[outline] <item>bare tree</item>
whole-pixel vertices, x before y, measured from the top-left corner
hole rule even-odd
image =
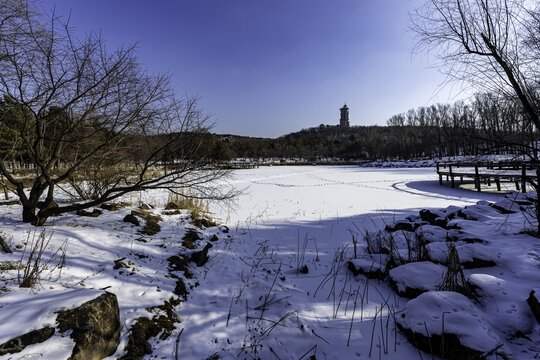
[[[451,78],[466,81],[478,87],[479,92],[492,92],[505,94],[509,98],[517,98],[528,118],[536,128],[540,130],[540,117],[538,91],[540,68],[540,44],[538,32],[540,28],[540,13],[537,3],[524,0],[429,0],[412,15],[413,29],[417,35],[417,50],[430,52],[440,60],[439,67]]]
[[[537,146],[540,127],[540,34],[540,7],[537,2],[526,0],[428,0],[412,17],[414,30],[418,37],[417,50],[426,51],[436,55],[440,62],[438,66],[452,78],[469,82],[475,86],[483,93],[489,92],[518,103],[524,115],[525,125],[519,124],[519,120],[509,128],[523,129],[530,134],[529,145],[521,144],[515,149],[532,158],[537,164],[537,176],[540,177],[540,171]],[[538,222],[537,231],[540,235],[540,197],[538,197],[536,213]],[[530,181],[531,185],[538,191],[538,182]],[[491,126],[484,117],[482,127]]]
[[[5,33],[10,33],[10,41],[0,38],[0,92],[3,96],[3,106],[17,117],[0,118],[3,126],[12,131],[11,148],[23,149],[24,160],[32,165],[31,188],[26,190],[22,179],[9,172],[9,165],[17,151],[6,152],[0,159],[0,171],[13,186],[23,205],[23,221],[41,225],[50,216],[90,207],[119,197],[130,192],[151,189],[192,189],[191,193],[203,198],[222,199],[230,197],[232,193],[214,184],[227,172],[208,166],[205,153],[200,151],[204,137],[196,135],[208,131],[208,117],[198,107],[196,98],[177,99],[166,75],[151,75],[137,63],[134,45],[123,46],[113,51],[108,50],[102,37],[93,33],[82,38],[76,36],[68,24],[54,14],[45,19],[24,11],[16,15],[18,20],[6,23]],[[75,192],[80,200],[58,206],[54,201],[58,186]],[[100,187],[89,191],[92,181],[102,179]],[[162,164],[173,161],[165,172]],[[39,199],[43,202],[36,215]]]

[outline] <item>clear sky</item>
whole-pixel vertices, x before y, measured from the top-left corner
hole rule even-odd
[[[121,43],[139,43],[139,59],[152,72],[170,72],[178,93],[201,96],[201,107],[214,114],[215,132],[264,137],[274,137],[321,124],[338,124],[340,107],[346,102],[350,109],[350,125],[383,125],[390,116],[414,107],[453,100],[448,89],[438,90],[443,77],[420,56],[412,56],[413,34],[408,30],[409,14],[422,0],[125,0],[94,0],[88,1],[55,0],[44,2],[45,6],[55,4],[57,14],[66,15],[71,11],[71,23],[79,32],[100,31],[112,48]]]

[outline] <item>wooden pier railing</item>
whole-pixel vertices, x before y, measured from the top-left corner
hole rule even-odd
[[[527,183],[532,183],[537,184],[540,177],[540,171],[539,164],[531,162],[507,161],[502,162],[441,162],[437,163],[437,172],[439,176],[439,184],[443,185],[443,177],[446,176],[446,181],[450,181],[451,187],[455,187],[456,177],[462,184],[465,178],[473,179],[477,191],[481,191],[481,186],[482,182],[490,187],[494,182],[498,191],[501,191],[501,181],[513,182],[517,191],[521,190],[524,194],[527,190]]]

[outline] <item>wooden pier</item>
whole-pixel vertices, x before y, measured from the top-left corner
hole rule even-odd
[[[537,183],[538,178],[540,178],[540,169],[538,163],[526,162],[505,162],[437,162],[437,172],[439,176],[439,184],[443,185],[443,178],[445,175],[447,183],[449,181],[452,188],[456,187],[456,178],[462,184],[466,178],[474,180],[476,190],[480,192],[482,183],[488,186],[496,185],[498,191],[501,191],[501,182],[504,181],[514,183],[516,190],[525,193],[527,190],[527,183]]]

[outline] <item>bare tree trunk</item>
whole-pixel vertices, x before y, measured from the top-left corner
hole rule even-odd
[[[4,177],[1,173],[0,176],[0,181],[2,185],[4,194],[5,200],[8,200],[9,198],[8,190],[4,180]]]
[[[22,221],[26,223],[33,223],[36,218],[35,212],[36,214],[37,203],[35,204],[23,204]]]

